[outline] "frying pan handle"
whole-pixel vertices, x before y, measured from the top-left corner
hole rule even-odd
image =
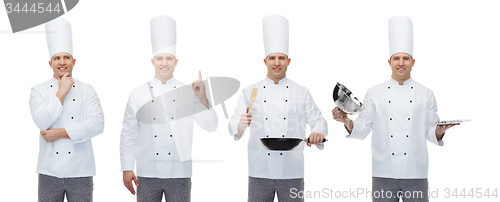
[[[325,139],[324,137],[322,143],[323,141],[323,143],[329,140]],[[309,143],[309,138],[307,138],[306,143]]]

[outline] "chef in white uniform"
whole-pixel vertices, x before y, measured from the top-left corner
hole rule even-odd
[[[34,122],[40,130],[39,141],[39,152],[37,170],[39,174],[38,201],[63,201],[65,194],[68,201],[92,201],[93,181],[92,177],[95,173],[95,165],[91,138],[102,133],[104,126],[104,120],[103,113],[98,96],[92,86],[73,78],[72,71],[76,61],[73,54],[71,26],[69,22],[60,17],[45,24],[46,35],[49,52],[49,64],[53,71],[53,78],[32,88],[29,101],[31,113]]]
[[[439,120],[436,101],[432,91],[411,78],[410,74],[415,61],[413,53],[413,27],[411,19],[405,16],[396,16],[389,19],[389,39],[390,53],[388,62],[392,71],[392,77],[387,81],[369,89],[364,99],[366,110],[359,115],[357,119],[353,121],[348,118],[346,113],[336,107],[332,112],[334,119],[344,123],[349,133],[348,138],[363,139],[372,131],[372,169],[373,181],[372,185],[373,201],[399,201],[399,196],[405,201],[428,201],[428,156],[426,140],[440,146],[444,146],[443,137],[445,131],[454,125],[437,126],[428,124]]]
[[[298,191],[304,190],[304,158],[303,151],[306,144],[300,144],[292,150],[284,151],[269,150],[261,143],[260,138],[306,138],[306,123],[310,126],[311,132],[309,136],[310,144],[317,144],[318,148],[323,149],[322,140],[327,134],[327,124],[307,88],[299,85],[286,77],[287,68],[291,60],[288,51],[289,36],[288,31],[288,20],[280,15],[273,15],[263,18],[263,24],[265,55],[264,63],[267,67],[267,76],[262,80],[243,89],[234,113],[228,125],[229,133],[237,141],[244,133],[246,128],[250,126],[250,134],[248,145],[249,186],[248,201],[273,201],[276,191],[279,201],[303,201],[303,198],[291,198],[290,189],[294,188]],[[258,89],[251,113],[247,111],[250,104],[250,98],[253,87]]]
[[[151,32],[151,40],[153,53],[151,62],[155,70],[155,75],[153,79],[133,90],[130,95],[125,111],[121,136],[120,151],[124,185],[132,194],[136,194],[132,182],[133,180],[137,188],[137,201],[149,202],[162,200],[164,194],[166,201],[190,201],[191,181],[192,171],[191,150],[193,135],[193,120],[197,122],[200,127],[207,131],[212,132],[216,130],[218,123],[217,115],[207,99],[205,87],[199,72],[199,78],[190,85],[186,85],[173,78],[173,73],[178,61],[176,57],[176,23],[171,17],[165,15],[153,17],[150,22]],[[134,171],[134,164],[137,169],[137,179]]]

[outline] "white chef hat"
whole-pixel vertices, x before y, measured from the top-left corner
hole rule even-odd
[[[413,57],[413,26],[412,22],[410,18],[406,16],[393,16],[389,21],[389,46],[390,52],[389,56],[392,57],[396,53],[403,52],[408,54]]]
[[[73,53],[72,34],[71,25],[68,21],[61,17],[55,19],[46,23],[45,24],[45,28],[47,43],[49,51],[49,60],[51,60],[54,55],[63,52],[69,53],[73,57]]]
[[[176,24],[175,20],[170,17],[166,15],[159,16],[153,17],[150,21],[151,38],[152,50],[153,54],[152,55],[153,59],[157,55],[162,53],[166,53],[176,56]]]
[[[289,25],[288,20],[284,17],[280,15],[268,15],[263,20],[263,33],[265,53],[266,58],[269,54],[276,53],[283,53],[289,57],[288,48],[289,50]]]

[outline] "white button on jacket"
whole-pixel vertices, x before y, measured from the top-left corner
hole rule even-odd
[[[353,121],[354,125],[353,132],[346,137],[360,139],[364,139],[373,129],[372,136],[372,173],[374,177],[378,177],[404,179],[427,178],[428,174],[428,156],[426,139],[431,142],[441,146],[445,144],[442,140],[438,142],[435,133],[436,126],[427,124],[430,122],[438,121],[437,106],[433,92],[419,83],[410,78],[401,85],[396,81],[392,79],[369,89],[363,101],[367,110],[361,113],[356,120]]]
[[[326,136],[328,131],[326,122],[307,89],[286,78],[280,80],[278,84],[266,77],[265,79],[246,88],[241,93],[237,106],[228,126],[230,135],[233,136],[238,132],[237,126],[239,122],[241,115],[246,112],[246,108],[250,105],[250,98],[253,87],[258,89],[257,96],[251,112],[252,116],[252,121],[250,125],[250,135],[248,145],[249,176],[258,178],[281,179],[304,178],[304,160],[303,151],[306,143],[301,143],[295,148],[289,151],[277,151],[269,150],[262,145],[260,138],[299,138],[303,139],[309,136],[306,132],[306,123],[310,126],[311,131],[320,133]],[[317,144],[318,148],[322,149],[324,144]]]
[[[83,83],[73,78],[75,82],[73,86],[66,96],[63,105],[55,95],[58,90],[58,79],[52,78],[51,80],[32,87],[29,101],[32,118],[39,129],[42,130],[64,128],[67,132],[70,139],[60,139],[54,142],[46,142],[39,134],[39,152],[37,168],[37,173],[39,173],[61,178],[95,176],[95,165],[93,152],[91,138],[103,132],[104,124],[103,112],[100,103],[99,99],[94,89],[91,85]]]
[[[193,134],[193,121],[196,120],[197,124],[203,129],[210,132],[215,131],[218,125],[218,121],[217,116],[213,108],[208,109],[201,103],[192,90],[191,84],[187,86],[173,78],[169,80],[164,84],[159,80],[155,78],[148,83],[142,85],[132,91],[129,98],[125,111],[123,122],[123,128],[121,134],[120,151],[122,171],[134,170],[134,164],[137,164],[137,176],[145,177],[166,178],[187,178],[192,176],[192,167],[191,154]],[[177,116],[185,116],[183,119]],[[176,93],[180,91],[184,93]]]

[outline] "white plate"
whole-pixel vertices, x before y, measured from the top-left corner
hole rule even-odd
[[[459,123],[471,121],[470,119],[459,119],[457,120],[449,120],[443,121],[433,122],[429,122],[429,124],[434,125],[442,125],[453,124],[457,124]]]

